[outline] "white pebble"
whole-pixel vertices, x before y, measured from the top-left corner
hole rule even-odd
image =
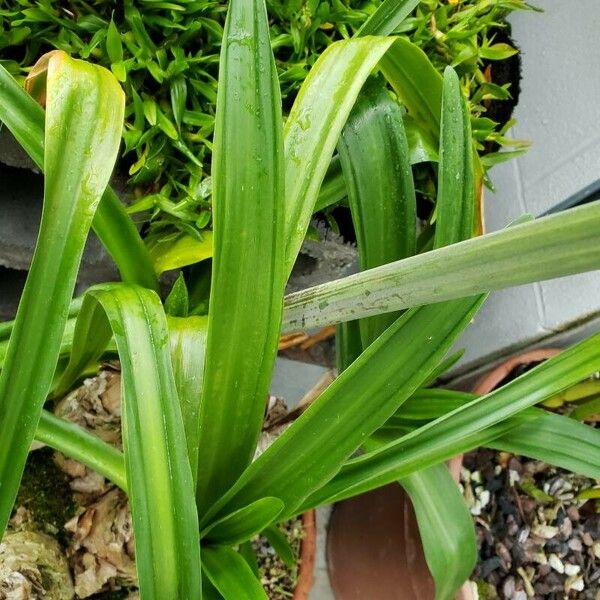
[[[564,564],[564,573],[569,576],[573,576],[578,574],[580,571],[580,566],[569,563]]]
[[[490,501],[491,497],[490,492],[491,491],[485,490],[480,493],[479,497],[479,501],[480,505],[482,508],[488,505]]]
[[[545,539],[552,539],[559,533],[559,528],[547,525],[537,525],[533,530],[534,534]]]
[[[570,586],[571,590],[579,591],[583,591],[585,587],[583,578],[579,578],[572,582]]]
[[[548,562],[551,567],[556,571],[561,574],[565,573],[565,569],[564,565],[560,559],[556,554],[550,554],[548,557]]]

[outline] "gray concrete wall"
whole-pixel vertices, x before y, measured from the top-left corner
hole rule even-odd
[[[537,5],[545,10],[542,14],[530,12],[514,13],[511,19],[513,37],[522,50],[522,75],[520,100],[514,115],[518,122],[512,131],[513,138],[532,140],[531,149],[522,157],[494,168],[490,174],[497,192],[486,192],[486,223],[488,232],[498,230],[523,213],[542,214],[600,178],[600,46],[597,41],[600,24],[600,2],[596,0],[538,0]],[[517,288],[493,294],[473,324],[464,334],[459,345],[466,348],[465,356],[454,372],[470,371],[524,347],[570,342],[600,328],[600,271]],[[520,257],[515,256],[515,268]]]

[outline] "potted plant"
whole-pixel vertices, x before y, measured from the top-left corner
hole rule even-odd
[[[187,315],[184,289],[170,298],[167,316],[135,232],[105,189],[117,154],[124,100],[116,80],[106,71],[55,52],[34,70],[29,89],[46,104],[46,113],[0,68],[0,118],[44,170],[46,179],[44,211],[37,248],[8,344],[0,377],[0,523],[7,526],[30,444],[35,437],[102,473],[127,492],[132,511],[137,572],[142,599],[265,598],[265,593],[240,549],[259,532],[296,514],[432,469],[445,475],[437,465],[457,454],[540,419],[551,420],[559,433],[573,436],[573,459],[598,451],[596,435],[583,449],[576,427],[530,406],[595,372],[600,365],[597,336],[585,341],[487,396],[476,399],[451,397],[452,411],[441,410],[432,421],[406,433],[407,408],[440,406],[427,386],[455,339],[474,317],[488,290],[597,268],[599,206],[594,204],[458,244],[473,228],[471,169],[473,158],[463,100],[451,69],[442,79],[421,51],[405,40],[389,37],[361,37],[334,44],[323,54],[304,83],[284,128],[264,2],[231,1],[221,55],[213,160],[214,258],[208,318]],[[306,232],[319,189],[348,116],[365,81],[377,66],[427,137],[443,148],[440,170],[445,189],[435,250],[388,263],[284,298],[284,286]],[[262,427],[268,389],[280,332],[377,316],[377,320],[360,328],[362,353],[256,460],[252,460]],[[123,453],[88,433],[44,411],[46,399],[72,387],[83,371],[100,359],[113,337],[122,370]],[[72,331],[64,338],[79,259],[92,222],[120,268],[125,282],[99,285],[86,291]],[[451,598],[470,564],[465,563],[440,581],[440,597]],[[394,185],[408,191],[411,178],[398,166]],[[386,313],[405,310],[374,340]],[[398,138],[386,151],[401,165],[402,140]],[[598,467],[581,459],[581,470],[596,473]],[[547,451],[548,438],[533,440]],[[391,122],[398,134],[399,122],[392,114]],[[350,149],[348,164],[357,169]]]

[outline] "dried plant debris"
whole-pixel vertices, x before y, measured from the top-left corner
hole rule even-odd
[[[259,578],[270,600],[289,600],[293,595],[296,585],[298,573],[298,559],[304,532],[301,518],[295,518],[278,526],[285,535],[296,559],[292,566],[286,565],[265,537],[261,535],[253,540],[252,545],[257,557]]]
[[[97,377],[89,378],[84,381],[82,385],[69,394],[58,403],[54,411],[56,415],[73,422],[81,426],[98,436],[106,442],[120,448],[122,447],[121,430],[121,403],[120,390],[121,378],[119,372],[112,370],[103,370]]]
[[[67,523],[65,527],[73,536],[68,552],[75,579],[75,592],[79,598],[86,598],[101,591],[112,590],[137,584],[134,557],[134,540],[130,513],[126,496],[120,489],[113,488]]]
[[[54,411],[56,415],[79,425],[117,448],[122,448],[121,427],[121,406],[120,389],[121,381],[120,372],[113,370],[103,370],[97,377],[86,379],[83,384],[60,401]],[[53,457],[58,468],[69,477],[71,489],[75,492],[75,499],[81,506],[86,506],[114,487],[103,476],[58,452]]]
[[[586,492],[598,485],[597,481],[554,468],[541,462],[480,449],[466,456],[461,478],[466,498],[476,522],[479,551],[479,561],[474,575],[481,600],[538,600],[561,600],[565,599],[600,600],[600,517],[593,502],[585,501]]]
[[[29,531],[21,531],[12,533],[7,533],[0,544],[0,600],[35,600],[43,598],[45,600],[71,600],[74,594],[72,581],[67,561],[57,541],[45,534]]]

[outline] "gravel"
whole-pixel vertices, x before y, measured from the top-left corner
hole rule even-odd
[[[479,560],[473,578],[477,582],[480,600],[538,600],[600,600],[600,515],[595,501],[579,497],[582,492],[599,486],[600,482],[555,468],[541,462],[486,450],[479,450],[465,456],[461,480],[466,498],[475,521],[479,551]]]

